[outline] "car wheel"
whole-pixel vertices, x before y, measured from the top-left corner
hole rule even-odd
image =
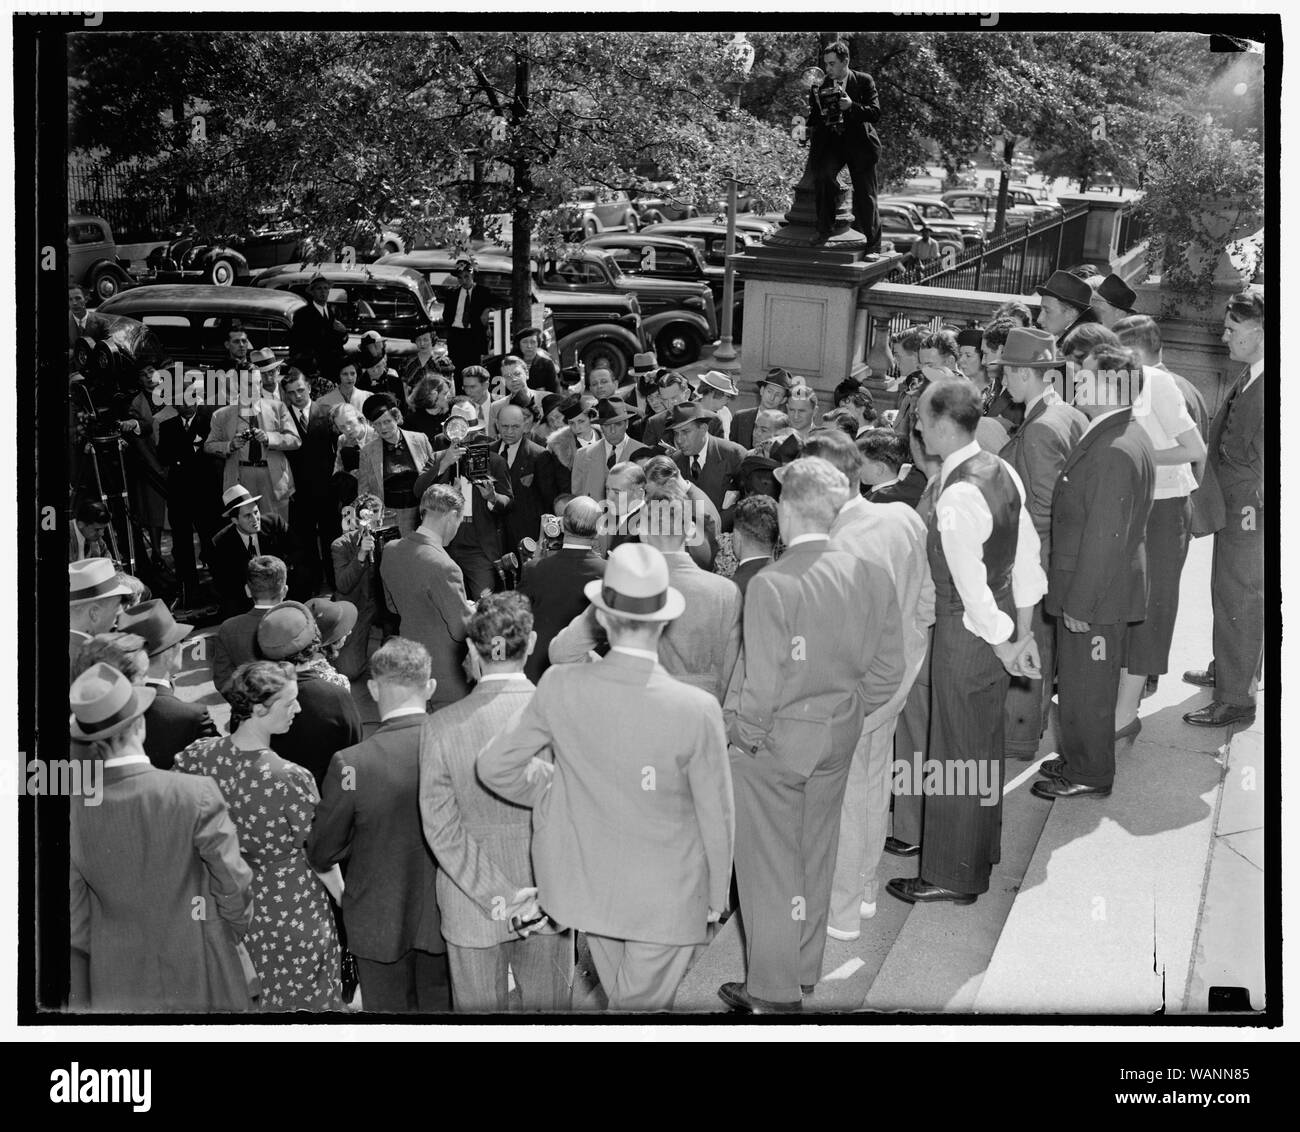
[[[101,303],[117,294],[121,288],[121,281],[111,269],[105,267],[98,270],[92,277],[90,281],[90,289],[96,298]]]
[[[635,213],[629,212],[625,217],[625,224],[626,228],[629,233],[636,233],[639,228],[638,219]]]
[[[401,240],[394,236],[388,236],[381,243],[381,250],[382,254],[395,255],[403,254],[405,249]]]
[[[596,221],[589,219],[584,223],[583,228],[584,238],[588,238],[593,237],[598,234],[598,226]]]
[[[218,286],[233,286],[237,273],[236,264],[228,258],[223,257],[214,260],[207,269],[205,276],[206,281],[210,284]]]
[[[643,217],[645,225],[651,225],[665,222],[665,218],[662,213],[657,210],[651,210]]]
[[[655,339],[656,353],[661,365],[673,368],[695,362],[700,357],[702,342],[701,337],[695,329],[685,324],[671,324],[660,332]]]
[[[578,359],[582,364],[589,375],[594,368],[606,368],[610,370],[616,383],[621,385],[628,371],[630,360],[617,342],[607,339],[597,339],[583,346],[578,355]]]

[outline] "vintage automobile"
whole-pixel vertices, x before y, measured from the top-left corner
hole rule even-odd
[[[640,224],[645,225],[692,218],[699,214],[699,209],[694,205],[673,195],[674,182],[670,181],[653,182],[647,191],[633,196],[632,203],[637,212]]]
[[[350,330],[349,345],[354,347],[362,334],[374,330],[385,339],[389,356],[400,357],[415,353],[413,339],[420,330],[437,333],[442,321],[442,307],[425,277],[417,270],[385,264],[296,263],[267,269],[256,280],[257,287],[291,292],[308,301],[307,289],[311,279],[319,272],[331,286],[327,304],[334,316]]]
[[[943,192],[940,199],[950,207],[956,219],[982,224],[986,232],[991,232],[996,220],[998,195],[995,191],[959,189]],[[1024,228],[1035,222],[1037,218],[1037,209],[1020,207],[1009,201],[1006,216],[1007,229]]]
[[[882,238],[891,241],[896,251],[908,253],[913,244],[921,238],[920,228],[925,222],[916,211],[907,205],[899,203],[878,202],[878,210],[881,224]],[[960,259],[964,252],[964,243],[955,235],[945,235],[932,229],[932,234],[939,248],[939,257],[952,256]]]
[[[156,246],[147,256],[135,277],[141,283],[175,283],[192,282],[223,286],[231,286],[248,279],[250,268],[246,257],[223,240],[218,239],[208,240],[201,238],[194,226],[187,226],[164,245]]]
[[[620,382],[630,368],[634,355],[644,349],[640,306],[635,294],[552,290],[533,284],[534,325],[543,326],[543,345],[562,368],[608,366]],[[463,254],[447,249],[424,249],[383,257],[377,264],[412,268],[420,273],[433,288],[444,295],[456,285],[456,264]],[[489,289],[505,312],[511,307],[513,290],[513,265],[509,256],[483,250],[474,253],[478,281]],[[504,320],[493,350],[509,341]],[[549,313],[549,324],[537,322],[537,312],[542,308]]]
[[[636,208],[626,192],[606,189],[596,186],[580,186],[556,211],[557,227],[567,235],[579,238],[607,231],[636,231],[640,225]]]
[[[69,282],[78,284],[84,288],[90,305],[101,303],[125,289],[136,286],[129,269],[130,261],[119,257],[110,224],[101,217],[83,214],[69,215],[67,233]]]
[[[610,254],[625,273],[673,280],[702,282],[708,284],[714,296],[715,309],[721,311],[725,270],[724,266],[707,263],[698,244],[686,239],[654,234],[643,230],[637,233],[610,234],[593,237],[584,242],[584,246],[598,248]],[[736,277],[733,307],[733,341],[739,341],[739,332],[743,322],[743,281]]]
[[[879,197],[879,204],[903,204],[911,207],[932,230],[936,237],[943,233],[959,238],[967,248],[976,245],[982,241],[984,234],[984,227],[982,223],[958,220],[947,204],[937,197],[922,196],[906,194],[884,194]]]
[[[669,236],[686,240],[696,246],[703,256],[706,264],[724,268],[726,259],[726,219],[698,217],[690,220],[671,222],[649,226],[642,230],[648,235]],[[774,229],[776,225],[740,214],[737,219],[736,250],[741,252],[745,247],[761,244],[763,235]]]

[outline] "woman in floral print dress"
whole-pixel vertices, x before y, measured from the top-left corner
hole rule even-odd
[[[261,985],[260,1007],[264,1010],[343,1010],[340,980],[340,951],[329,899],[341,899],[342,883],[337,866],[328,875],[313,872],[303,849],[319,798],[311,772],[282,758],[270,749],[270,736],[285,732],[299,709],[295,671],[289,664],[261,661],[242,665],[234,674],[230,694],[232,735],[198,740],[176,756],[175,770],[214,778],[221,790],[238,831],[241,854],[253,871],[254,917],[245,942]]]

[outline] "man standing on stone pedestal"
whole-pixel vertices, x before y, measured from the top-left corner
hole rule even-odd
[[[848,165],[853,189],[854,227],[866,237],[868,253],[880,252],[881,237],[877,201],[876,169],[882,146],[872,123],[880,120],[881,110],[876,86],[870,74],[849,69],[849,47],[838,39],[824,49],[822,59],[827,78],[810,90],[811,166],[813,173],[819,239],[823,241],[832,235],[839,200],[838,172]]]

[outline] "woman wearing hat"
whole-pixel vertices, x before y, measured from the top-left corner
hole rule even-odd
[[[346,639],[339,647],[334,664],[338,671],[350,680],[364,676],[370,652],[369,640],[371,629],[383,607],[378,572],[379,547],[372,534],[374,517],[382,514],[382,503],[374,494],[357,496],[342,534],[330,545],[335,578],[334,602],[355,608],[355,621]]]
[[[397,372],[391,367],[385,339],[375,331],[368,331],[362,336],[358,353],[358,387],[371,393],[386,393],[399,404],[404,399],[405,387]]]
[[[358,622],[358,610],[355,604],[346,600],[333,600],[323,597],[313,597],[306,603],[316,622],[320,638],[319,645],[320,659],[312,663],[315,672],[328,681],[351,691],[351,679],[338,670],[337,662],[342,650],[353,634]]]
[[[361,447],[357,473],[358,493],[377,495],[384,507],[394,512],[398,527],[403,535],[412,532],[418,523],[416,509],[418,501],[412,492],[418,476],[436,465],[432,444],[424,434],[402,429],[403,418],[396,402],[387,393],[375,393],[363,405],[362,413],[375,430],[375,437]]]
[[[557,393],[547,393],[542,397],[539,409],[541,418],[528,436],[544,448],[553,435],[566,425],[561,409],[568,395]]]
[[[437,376],[439,372],[436,362],[438,355],[435,351],[436,336],[432,328],[421,328],[416,333],[412,340],[416,348],[416,354],[408,359],[401,368],[400,375],[402,383],[408,390],[423,378]]]
[[[453,389],[450,379],[436,373],[421,378],[414,384],[407,387],[403,412],[404,423],[409,431],[422,433],[431,445],[443,431],[448,418]]]
[[[257,660],[237,668],[228,694],[232,707],[230,736],[194,742],[176,757],[175,771],[214,779],[230,807],[243,856],[253,871],[253,918],[246,943],[261,986],[261,1010],[342,1010],[340,950],[329,898],[342,899],[342,881],[337,867],[327,874],[314,873],[303,849],[319,799],[316,783],[307,769],[288,761],[271,749],[273,738],[287,732],[299,710],[299,686],[292,665]]]
[[[209,1012],[250,1010],[252,1004],[241,940],[250,926],[254,879],[218,785],[208,779],[187,778],[152,767],[144,748],[145,714],[156,696],[152,688],[132,686],[121,672],[99,663],[78,677],[70,689],[70,734],[102,767],[100,804],[70,806],[70,1006],[75,1010],[152,1012],[159,1011]],[[205,914],[193,915],[199,900]]]
[[[601,442],[601,438],[594,426],[596,415],[596,399],[588,394],[573,394],[562,404],[560,411],[565,422],[564,427],[549,437],[546,446],[556,463],[557,494],[568,495],[572,488],[572,471],[575,454],[578,450]]]

